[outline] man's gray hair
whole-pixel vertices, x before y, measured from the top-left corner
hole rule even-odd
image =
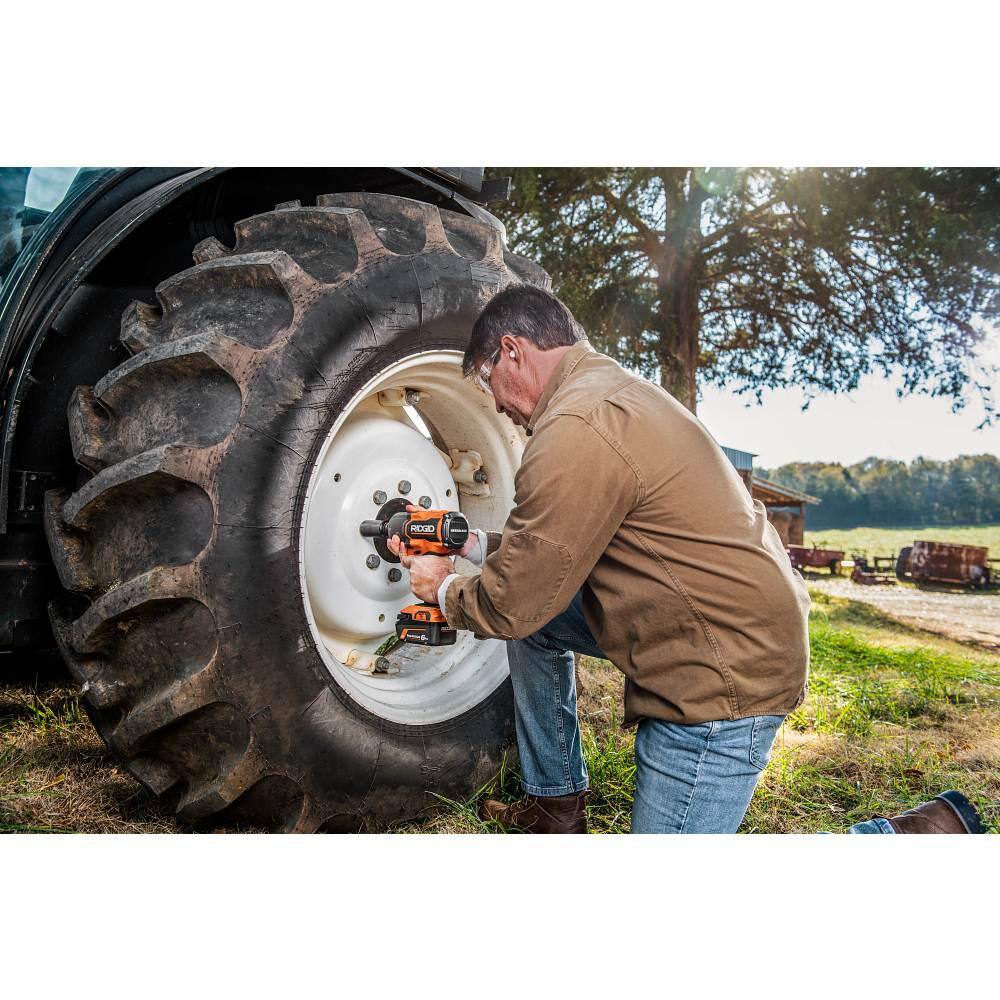
[[[568,308],[553,294],[531,285],[521,284],[510,286],[492,298],[474,324],[469,344],[463,359],[463,371],[470,376],[480,364],[492,356],[504,334],[523,337],[544,351],[558,347],[571,345],[588,338]]]

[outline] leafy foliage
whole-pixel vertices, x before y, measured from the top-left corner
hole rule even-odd
[[[811,530],[867,526],[974,524],[1000,523],[1000,458],[991,454],[980,454],[941,462],[918,458],[910,463],[872,457],[849,466],[838,463],[790,463],[773,470],[758,469],[764,478],[804,491],[821,499],[823,504],[808,508],[808,523]]]
[[[490,173],[514,178],[512,201],[499,209],[515,251],[533,256],[552,273],[555,289],[587,329],[596,346],[663,385],[694,410],[699,380],[761,395],[763,388],[802,386],[810,397],[821,391],[850,391],[868,372],[902,373],[900,394],[918,391],[949,397],[961,408],[973,383],[991,420],[990,372],[976,370],[974,357],[988,321],[1000,314],[1000,170],[895,168],[780,169],[630,168],[498,168]]]

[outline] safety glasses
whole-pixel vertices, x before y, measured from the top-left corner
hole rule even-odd
[[[487,361],[482,364],[475,375],[476,382],[484,391],[492,396],[493,392],[490,383],[490,379],[494,365],[502,348],[498,346],[496,350]]]

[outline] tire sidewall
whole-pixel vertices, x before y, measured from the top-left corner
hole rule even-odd
[[[214,543],[202,564],[204,592],[212,595],[220,642],[217,670],[227,699],[245,709],[257,748],[272,766],[302,785],[314,807],[326,816],[356,812],[385,819],[410,815],[435,803],[432,793],[461,798],[495,774],[505,751],[513,745],[513,702],[509,677],[481,704],[453,719],[425,726],[409,726],[381,719],[361,706],[338,684],[320,656],[307,614],[300,573],[304,502],[324,441],[347,405],[379,371],[408,356],[432,350],[464,350],[476,315],[501,285],[474,279],[467,261],[452,254],[424,254],[416,267],[411,258],[389,258],[323,294],[301,312],[287,341],[268,351],[248,388],[241,420],[215,474],[217,505]]]

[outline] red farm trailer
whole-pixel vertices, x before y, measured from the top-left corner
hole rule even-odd
[[[909,581],[954,583],[974,587],[981,587],[989,584],[991,576],[988,548],[930,541],[917,541],[911,546],[904,547],[900,552],[897,561],[896,572],[899,579]]]
[[[829,568],[831,575],[839,575],[845,555],[844,551],[792,545],[786,547],[786,551],[794,568],[798,570],[805,568]]]

